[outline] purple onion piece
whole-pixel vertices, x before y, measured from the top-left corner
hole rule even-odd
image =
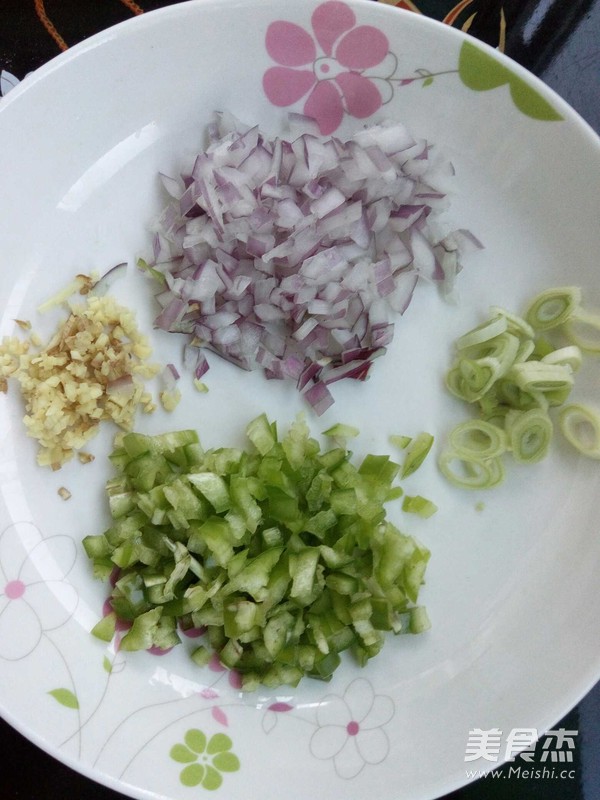
[[[406,312],[420,277],[435,282],[448,291],[462,267],[461,258],[482,244],[464,228],[443,235],[437,216],[448,202],[443,184],[455,171],[427,140],[416,140],[398,123],[382,123],[360,130],[348,141],[320,136],[316,122],[297,114],[290,115],[291,138],[269,138],[222,111],[208,129],[208,145],[181,180],[160,176],[171,201],[159,219],[154,240],[154,266],[165,275],[168,289],[157,296],[162,309],[154,324],[167,331],[188,332],[194,339],[184,349],[184,363],[199,379],[209,367],[204,351],[208,349],[244,369],[261,369],[269,379],[291,379],[316,413],[322,414],[334,400],[327,386],[342,379],[366,380],[374,359],[382,355],[393,339],[394,325],[390,317]]]

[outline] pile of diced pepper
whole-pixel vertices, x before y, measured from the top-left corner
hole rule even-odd
[[[205,640],[191,655],[197,664],[206,665],[215,653],[223,665],[240,673],[244,690],[297,684],[305,676],[328,680],[341,662],[341,653],[349,649],[361,666],[381,650],[386,633],[421,632],[430,626],[424,606],[416,605],[430,552],[412,537],[403,534],[387,519],[385,504],[402,496],[402,488],[394,483],[401,469],[388,455],[368,455],[356,467],[344,441],[323,450],[300,416],[280,439],[275,424],[262,414],[246,427],[251,449],[221,448],[204,451],[195,431],[186,430],[154,436],[131,433],[124,435],[110,457],[117,473],[106,485],[113,524],[102,534],[85,537],[84,545],[97,577],[113,579],[109,613],[93,630],[99,638],[111,641],[118,620],[132,623],[119,646],[125,650],[171,647],[180,642],[180,629],[202,629]]]

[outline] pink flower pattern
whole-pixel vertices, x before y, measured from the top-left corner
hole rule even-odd
[[[268,68],[263,77],[263,88],[270,101],[276,106],[285,107],[292,105],[308,95],[303,108],[304,114],[315,119],[323,135],[329,135],[339,127],[345,113],[360,119],[369,117],[379,109],[384,101],[377,82],[364,73],[383,63],[389,52],[389,43],[384,33],[370,25],[356,25],[355,12],[339,0],[328,0],[316,8],[311,19],[314,38],[298,24],[280,20],[271,23],[267,29],[265,45],[268,53],[278,66]]]
[[[317,709],[317,728],[310,739],[310,751],[314,757],[324,760],[331,759],[338,776],[345,779],[355,778],[367,765],[380,764],[388,757],[390,747],[388,735],[384,729],[394,716],[395,710],[394,702],[389,696],[376,694],[370,682],[363,678],[357,678],[348,685],[342,695],[331,694],[322,699]]]
[[[75,546],[70,537],[57,535],[44,539],[36,526],[28,521],[10,524],[0,535],[0,659],[16,661],[26,657],[35,650],[44,635],[62,626],[70,619],[78,604],[78,595],[74,587],[65,579],[73,567],[77,554]]]

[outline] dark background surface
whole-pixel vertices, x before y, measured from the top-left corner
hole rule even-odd
[[[461,10],[450,0],[416,0],[415,4],[422,13],[450,22],[503,51],[541,78],[571,104],[596,131],[600,133],[600,0],[533,0],[529,2],[514,0],[474,0]],[[62,0],[2,0],[0,4],[0,70],[6,70],[20,79],[68,47],[102,29],[139,13],[170,4],[162,0],[140,0],[139,5],[130,0]],[[514,797],[523,800],[600,800],[600,689],[598,685],[583,702],[556,726],[580,731],[573,762],[567,766],[575,771],[575,779],[481,780],[449,795],[447,800],[501,800]],[[123,796],[83,777],[41,751],[0,719],[0,748],[2,767],[0,774],[0,800],[117,800]],[[397,6],[407,6],[403,0],[398,0]],[[398,800],[402,797],[398,786]]]
[[[2,800],[122,800],[125,796],[85,778],[40,750],[0,720],[0,745],[3,755],[0,789]],[[597,800],[600,796],[600,777],[598,768],[594,779],[593,768],[588,772],[587,791],[583,792],[582,769],[579,746],[575,749],[573,762],[559,765],[548,763],[549,767],[564,767],[575,772],[575,779],[555,779],[541,778],[482,779],[446,796],[444,800],[534,800]],[[567,730],[578,730],[581,726],[579,711],[573,710],[557,727],[563,727]],[[540,768],[539,754],[543,739],[537,745],[535,762],[528,766]],[[527,764],[517,759],[512,765],[527,768]],[[508,775],[509,764],[502,768],[502,775]],[[204,794],[205,790],[199,789],[189,797],[197,798],[199,790]],[[397,800],[402,800],[401,787],[398,787]],[[248,800],[260,800],[249,796]],[[286,797],[282,790],[282,800]]]

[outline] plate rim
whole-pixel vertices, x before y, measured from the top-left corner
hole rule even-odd
[[[199,14],[206,7],[240,6],[239,0],[189,0],[146,12],[142,15],[125,20],[97,33],[55,57],[28,75],[5,97],[0,100],[0,127],[3,123],[2,112],[13,103],[20,102],[33,86],[50,79],[55,72],[67,68],[70,63],[85,57],[87,53],[102,46],[107,42],[127,34],[127,30],[159,25],[162,19],[170,16],[193,15]],[[541,79],[509,57],[469,34],[450,27],[439,21],[410,11],[379,3],[373,7],[373,0],[344,0],[347,5],[357,8],[368,3],[381,14],[402,15],[413,24],[437,30],[444,36],[454,37],[455,41],[470,41],[508,67],[552,102],[564,115],[566,122],[575,126],[579,134],[585,136],[595,148],[600,160],[600,137],[587,121],[556,92]],[[0,695],[0,711],[4,719],[23,736],[44,751],[88,779],[119,792],[132,792],[131,797],[154,798],[158,795],[97,770],[53,746],[40,734],[24,725],[6,709]],[[591,677],[586,689],[571,692],[571,696],[577,695],[571,707],[575,707],[590,691],[600,678],[600,653],[595,677]],[[259,0],[258,5],[280,9],[285,8],[274,0]],[[466,785],[466,781],[460,781],[443,791],[452,791]],[[317,0],[301,0],[308,7],[315,7]],[[243,5],[257,5],[256,0],[242,0]],[[589,668],[590,675],[595,671]]]

